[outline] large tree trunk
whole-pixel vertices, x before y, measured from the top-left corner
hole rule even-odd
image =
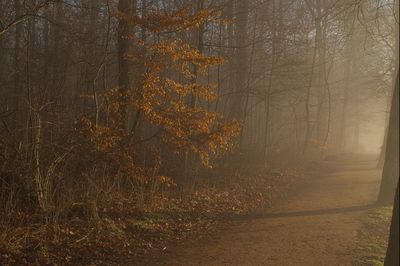
[[[399,185],[397,185],[397,187],[395,199],[394,204],[393,213],[390,230],[389,241],[385,260],[384,265],[387,266],[395,266],[400,265],[399,262],[399,249],[400,251],[399,242],[400,237],[399,234]]]
[[[399,77],[397,73],[397,79],[393,95],[391,112],[390,117],[389,126],[387,136],[387,143],[386,152],[381,184],[378,199],[378,203],[384,205],[388,205],[392,204],[395,192],[396,185],[398,181],[399,177]]]
[[[384,135],[383,144],[381,147],[380,154],[378,159],[377,168],[379,169],[383,169],[384,165],[385,157],[385,153],[387,145],[387,133],[388,129],[386,128]]]
[[[399,39],[399,25],[400,24],[396,23],[394,29],[395,43],[394,60],[394,66],[395,68],[399,66],[399,44],[400,46]],[[383,146],[382,146],[380,155],[377,167],[381,170],[384,166],[385,157],[385,153],[387,145],[387,138],[388,130],[386,127],[386,129],[383,142]],[[399,18],[399,2],[400,1],[396,0],[394,4],[396,12],[396,17]],[[395,72],[391,74],[393,79],[392,81],[393,87],[395,86],[396,82],[396,78],[398,79]],[[386,117],[385,126],[387,127],[388,122],[390,118],[387,114]],[[389,102],[388,105],[390,104]],[[389,106],[388,109],[390,108]]]

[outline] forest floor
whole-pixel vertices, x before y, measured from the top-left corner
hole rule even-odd
[[[279,165],[275,170],[267,169],[264,165],[248,164],[243,169],[230,164],[223,168],[204,173],[207,178],[188,191],[164,196],[159,199],[154,199],[155,209],[144,210],[133,207],[135,203],[125,199],[116,198],[108,208],[99,208],[99,219],[97,223],[87,222],[84,216],[75,215],[73,219],[59,222],[39,223],[29,222],[36,217],[28,213],[16,214],[30,218],[25,225],[16,223],[0,224],[0,265],[283,265],[361,265],[378,265],[384,255],[390,217],[390,209],[375,208],[374,203],[379,185],[380,171],[375,169],[376,157],[347,155],[347,157],[332,157],[322,162],[311,162],[297,169]],[[377,264],[368,264],[372,261]]]
[[[254,214],[235,217],[226,217],[221,223],[219,231],[207,236],[200,240],[194,239],[187,241],[172,249],[168,249],[147,259],[134,262],[139,265],[279,265],[283,266],[298,265],[352,265],[354,261],[354,252],[356,248],[356,241],[369,212],[373,209],[379,186],[380,171],[375,169],[376,159],[370,156],[342,158],[323,162],[320,173],[312,178],[267,209]]]
[[[296,167],[280,165],[273,168],[251,160],[249,164],[229,162],[225,165],[202,172],[202,175],[185,185],[178,185],[156,190],[150,195],[151,190],[145,190],[142,204],[138,204],[138,198],[143,194],[136,194],[129,190],[112,193],[112,197],[97,203],[97,219],[93,219],[88,213],[87,205],[79,204],[68,212],[69,216],[64,216],[54,220],[42,221],[40,213],[26,211],[12,210],[0,220],[0,265],[146,265],[144,258],[152,257],[156,253],[164,253],[178,244],[190,239],[204,238],[219,231],[221,226],[225,227],[226,221],[220,221],[224,217],[242,217],[271,205],[278,199],[285,197],[287,191],[308,179],[318,168],[318,163]]]

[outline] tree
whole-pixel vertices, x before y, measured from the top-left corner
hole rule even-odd
[[[105,91],[101,96],[104,102],[102,113],[106,120],[97,125],[89,116],[81,119],[79,129],[86,138],[87,149],[92,151],[91,156],[107,158],[116,165],[120,165],[120,170],[129,175],[142,177],[146,176],[142,171],[147,167],[136,164],[137,144],[145,142],[155,153],[160,152],[162,146],[167,150],[177,153],[189,151],[198,156],[204,165],[208,165],[211,157],[231,148],[231,140],[237,135],[238,127],[236,122],[225,123],[220,113],[208,111],[205,107],[186,100],[188,97],[195,98],[199,101],[213,101],[216,97],[213,84],[203,84],[196,79],[206,73],[205,69],[223,63],[222,58],[214,56],[207,56],[203,54],[200,47],[194,48],[180,39],[174,34],[162,34],[166,32],[178,33],[199,28],[208,20],[213,20],[218,13],[205,9],[197,10],[195,14],[189,14],[188,9],[184,7],[168,13],[154,11],[141,18],[135,14],[119,13],[121,28],[119,32],[119,60],[123,67],[119,69],[119,88]],[[156,130],[152,136],[143,138],[122,130],[117,125],[124,120],[126,109],[130,107],[140,112],[143,120]],[[139,25],[156,36],[159,41],[147,44],[139,40],[133,40],[133,45],[138,47],[145,46],[146,53],[140,53],[139,50],[128,51],[123,33],[127,34],[125,26],[134,24]],[[127,89],[128,78],[126,66],[130,62],[143,65],[145,70],[137,81],[137,87],[134,91]],[[127,10],[125,6],[119,10]]]
[[[390,115],[388,132],[387,135],[387,142],[385,160],[382,176],[381,184],[377,202],[382,205],[391,205],[395,194],[395,190],[399,177],[399,76],[397,73],[397,79],[393,94],[391,111]]]
[[[126,98],[130,88],[130,79],[129,75],[130,65],[129,60],[126,58],[129,51],[130,45],[130,36],[134,35],[131,25],[125,18],[119,18],[118,29],[118,84],[120,96],[120,103],[119,107],[122,115],[120,123],[121,128],[126,128],[127,131],[129,131],[127,118],[129,119],[127,112],[128,112],[127,100]],[[136,1],[126,0],[119,0],[118,5],[118,12],[127,16],[134,16],[133,10],[135,9]]]
[[[389,110],[391,103],[388,91],[393,91],[394,85],[389,84],[392,78],[394,61],[393,12],[381,1],[357,1],[362,11],[350,10],[350,0],[172,0],[159,1],[141,0],[68,1],[58,0],[0,0],[0,206],[9,199],[14,206],[24,206],[19,202],[29,197],[32,208],[57,210],[71,195],[70,191],[80,190],[67,202],[91,200],[96,201],[97,189],[109,189],[109,182],[130,181],[129,193],[136,195],[139,179],[147,181],[159,174],[166,174],[180,182],[183,155],[189,154],[191,174],[212,163],[227,150],[239,145],[240,151],[236,155],[268,162],[269,167],[279,160],[308,160],[321,157],[321,139],[330,144],[332,139],[337,140],[329,153],[352,148],[350,138],[359,134],[361,143],[368,138],[361,115],[378,117],[373,122],[381,122],[383,105]],[[381,197],[386,197],[389,205],[393,196],[384,189],[393,190],[395,182],[388,160],[384,173]],[[239,142],[238,123],[229,120],[236,119],[242,123]],[[396,145],[388,144],[387,155]]]
[[[231,108],[231,118],[242,120],[244,119],[244,106],[243,96],[244,90],[246,86],[246,72],[248,68],[247,38],[248,26],[248,18],[249,4],[248,0],[237,0],[236,3],[237,20],[236,29],[237,34],[236,37],[237,53],[235,59],[235,68],[236,76],[235,83],[234,87],[235,91],[234,97]]]
[[[399,185],[397,185],[396,193],[395,197],[394,204],[392,219],[390,228],[390,232],[388,246],[386,255],[384,263],[385,266],[395,266],[399,265],[399,249],[400,251],[399,242],[400,237],[399,234],[399,222],[400,224],[399,217]]]
[[[395,41],[394,48],[394,55],[392,61],[394,62],[394,66],[393,68],[394,70],[392,74],[392,87],[394,87],[396,83],[396,67],[399,66],[399,44],[400,46],[399,40],[400,36],[399,35],[399,24],[398,20],[399,16],[399,0],[395,0],[393,5],[395,12],[395,17],[397,17],[397,22],[395,22],[395,26],[393,28]],[[385,131],[385,133],[383,143],[378,161],[377,168],[382,169],[384,166],[385,158],[385,154],[387,146],[387,136],[388,130],[387,125],[390,118],[390,117],[386,116]],[[388,103],[387,105],[389,110],[390,106],[390,99],[389,96]]]

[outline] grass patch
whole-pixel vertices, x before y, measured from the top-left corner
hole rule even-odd
[[[359,230],[356,243],[355,253],[355,257],[353,265],[362,266],[360,265],[377,266],[382,266],[385,258],[388,238],[392,213],[392,207],[381,207],[372,210],[368,213],[364,221],[361,229]]]

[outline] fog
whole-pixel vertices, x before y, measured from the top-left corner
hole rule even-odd
[[[0,214],[0,265],[198,265],[351,265],[351,247],[370,240],[359,239],[369,215],[382,220],[375,223],[386,227],[376,228],[377,244],[387,243],[391,211],[380,206],[392,205],[398,177],[398,77],[399,53],[398,0],[4,0],[0,0]],[[195,242],[202,237],[210,242],[180,247],[186,241]],[[384,259],[385,254],[369,254],[371,258]],[[223,233],[211,234],[221,226]]]

